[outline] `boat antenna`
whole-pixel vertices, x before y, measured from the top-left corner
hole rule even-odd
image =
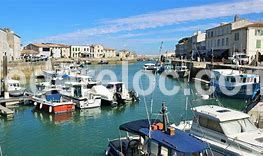
[[[167,129],[167,107],[165,106],[165,102],[163,102],[162,105],[161,113],[163,118],[163,131],[165,131],[166,133]]]

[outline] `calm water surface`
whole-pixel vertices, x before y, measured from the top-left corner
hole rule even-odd
[[[161,103],[165,101],[169,111],[169,120],[173,123],[179,123],[180,120],[187,118],[191,118],[191,111],[185,111],[185,104],[186,99],[182,90],[177,94],[173,96],[166,96],[161,93],[158,84],[151,95],[145,97],[141,97],[141,101],[136,103],[130,104],[116,108],[104,107],[96,109],[80,110],[70,113],[58,115],[51,115],[33,111],[33,106],[20,106],[15,109],[15,116],[13,120],[9,121],[2,119],[0,121],[0,143],[2,150],[4,156],[14,156],[18,155],[31,156],[45,156],[49,155],[58,156],[87,155],[103,155],[108,143],[108,138],[111,139],[118,137],[120,133],[118,129],[119,125],[125,122],[138,119],[146,118],[146,105],[150,112],[151,116],[155,118],[161,107]],[[222,99],[218,101],[209,102],[215,104],[220,103],[225,106],[237,109],[241,109],[244,105],[243,101],[228,99]],[[121,65],[102,65],[100,66],[89,66],[87,67],[99,71],[102,69],[108,69],[114,71],[116,74],[118,79],[121,80]],[[166,78],[165,86],[170,89],[175,85],[180,86],[183,88],[193,88],[193,84],[191,82],[189,85],[185,82]],[[129,88],[132,89],[132,75],[142,68],[143,63],[129,64]],[[147,88],[149,84],[149,79],[145,76],[143,76],[140,81],[141,87]],[[210,103],[199,99],[197,100],[190,100],[193,105],[200,105]],[[153,106],[151,112],[151,99],[153,99]],[[161,76],[155,76],[158,82],[159,77]]]

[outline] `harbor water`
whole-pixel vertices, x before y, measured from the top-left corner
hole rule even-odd
[[[107,147],[108,139],[113,139],[119,137],[122,133],[118,130],[118,126],[123,123],[134,120],[147,118],[147,111],[150,117],[156,118],[161,107],[162,102],[166,103],[169,113],[169,122],[178,124],[182,119],[191,118],[192,113],[189,107],[194,106],[208,104],[219,104],[228,107],[240,110],[244,107],[244,101],[240,100],[226,99],[208,100],[210,101],[203,100],[193,93],[189,97],[189,101],[187,106],[188,110],[186,112],[186,97],[184,94],[184,89],[187,88],[194,90],[194,86],[193,82],[188,83],[187,80],[181,80],[165,78],[165,85],[168,90],[175,86],[179,86],[180,90],[177,94],[170,96],[165,95],[160,91],[160,87],[157,83],[161,76],[149,73],[157,79],[154,82],[156,86],[152,94],[145,96],[140,96],[140,101],[113,108],[111,107],[104,107],[93,109],[80,110],[70,113],[55,115],[34,111],[33,106],[20,106],[15,108],[15,115],[13,120],[8,121],[2,117],[0,121],[0,143],[3,155],[8,156],[24,155],[29,156],[45,156],[49,155],[58,156],[87,155],[104,155],[104,151]],[[86,67],[98,71],[105,69],[109,69],[116,73],[117,79],[121,81],[122,65],[95,65]],[[129,89],[132,89],[133,76],[136,72],[141,69],[144,63],[141,62],[128,65],[128,79]],[[149,86],[149,80],[146,76],[142,76],[139,83],[134,85],[139,85],[139,87],[146,88]]]

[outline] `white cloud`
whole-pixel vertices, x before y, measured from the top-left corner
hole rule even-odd
[[[60,42],[76,40],[82,40],[92,36],[121,32],[125,31],[140,30],[151,28],[155,28],[159,27],[172,25],[181,23],[182,22],[187,22],[200,20],[217,18],[222,17],[233,16],[234,14],[238,14],[243,15],[241,14],[259,13],[263,12],[263,0],[250,0],[248,1],[232,1],[232,3],[228,2],[189,7],[169,9],[161,11],[123,18],[104,21],[101,26],[90,28],[85,29],[69,33],[52,36],[48,37],[38,40],[39,41],[53,41]]]

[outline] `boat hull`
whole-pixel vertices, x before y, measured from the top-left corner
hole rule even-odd
[[[36,108],[37,110],[44,111],[50,113],[56,113],[54,114],[60,113],[71,112],[75,110],[75,106],[74,103],[70,102],[65,102],[65,103],[57,105],[52,105],[44,103],[37,103]]]
[[[215,92],[217,96],[226,97],[234,98],[239,99],[254,99],[257,94],[259,93],[260,89],[260,84],[252,84],[252,86],[248,87],[248,85],[245,85],[239,86],[240,88],[238,92],[236,94],[232,95],[228,95],[224,94],[221,90],[221,87],[224,87],[230,91],[234,89],[234,87],[232,86],[221,86],[217,83],[212,83],[212,84],[215,88]],[[247,88],[251,88],[252,89],[251,91],[249,95],[246,91]]]
[[[24,90],[17,90],[13,91],[10,91],[9,94],[11,97],[17,97],[25,95],[24,94]]]

